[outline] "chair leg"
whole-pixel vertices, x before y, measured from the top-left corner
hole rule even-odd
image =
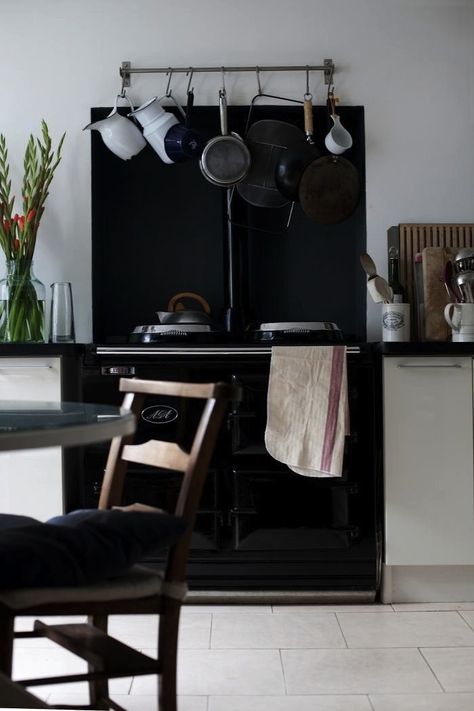
[[[88,681],[89,688],[90,702],[93,709],[109,709],[110,707],[108,702],[109,694],[109,687],[107,679],[95,680]],[[108,629],[108,615],[88,615],[88,623],[106,633]],[[88,663],[88,669],[90,672],[94,671],[94,666]]]
[[[177,670],[177,658],[178,642],[179,622],[181,602],[173,599],[167,598],[164,602],[164,609],[160,616],[159,625],[158,656],[161,666],[161,671],[158,680],[159,711],[177,711],[177,688],[176,684]]]
[[[13,651],[14,633],[14,617],[5,615],[0,617],[0,672],[11,678],[12,670]]]

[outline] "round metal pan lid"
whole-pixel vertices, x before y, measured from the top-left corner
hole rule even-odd
[[[132,330],[132,334],[141,334],[145,333],[154,334],[162,334],[178,332],[195,332],[208,333],[212,330],[210,325],[202,324],[195,324],[180,323],[176,324],[169,324],[167,325],[163,324],[141,325]]]

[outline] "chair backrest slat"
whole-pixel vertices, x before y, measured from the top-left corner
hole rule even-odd
[[[187,383],[168,381],[151,381],[136,379],[120,379],[120,390],[123,392],[130,392],[172,396],[181,397],[207,399],[222,395],[225,397],[225,391],[231,392],[232,386],[222,383]]]
[[[177,443],[157,440],[150,440],[142,444],[136,445],[125,445],[122,451],[122,459],[126,461],[145,464],[152,466],[184,472],[187,468],[189,461],[189,456]]]

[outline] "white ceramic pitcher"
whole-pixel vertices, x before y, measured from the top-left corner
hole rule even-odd
[[[112,111],[105,119],[88,124],[83,130],[98,130],[100,133],[104,142],[111,152],[124,160],[128,160],[141,151],[146,146],[146,141],[139,129],[130,119],[118,113],[118,101],[121,97],[128,102],[133,112],[133,106],[129,98],[126,96],[117,95]]]
[[[174,162],[167,154],[165,148],[165,138],[171,127],[179,123],[178,118],[172,113],[164,109],[160,104],[161,99],[157,97],[153,97],[134,110],[129,115],[137,119],[143,128],[143,135],[157,153],[163,162],[170,164]]]

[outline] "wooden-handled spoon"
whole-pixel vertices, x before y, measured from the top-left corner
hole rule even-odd
[[[363,268],[369,279],[374,278],[377,274],[376,266],[372,258],[366,253],[360,254],[360,261]]]

